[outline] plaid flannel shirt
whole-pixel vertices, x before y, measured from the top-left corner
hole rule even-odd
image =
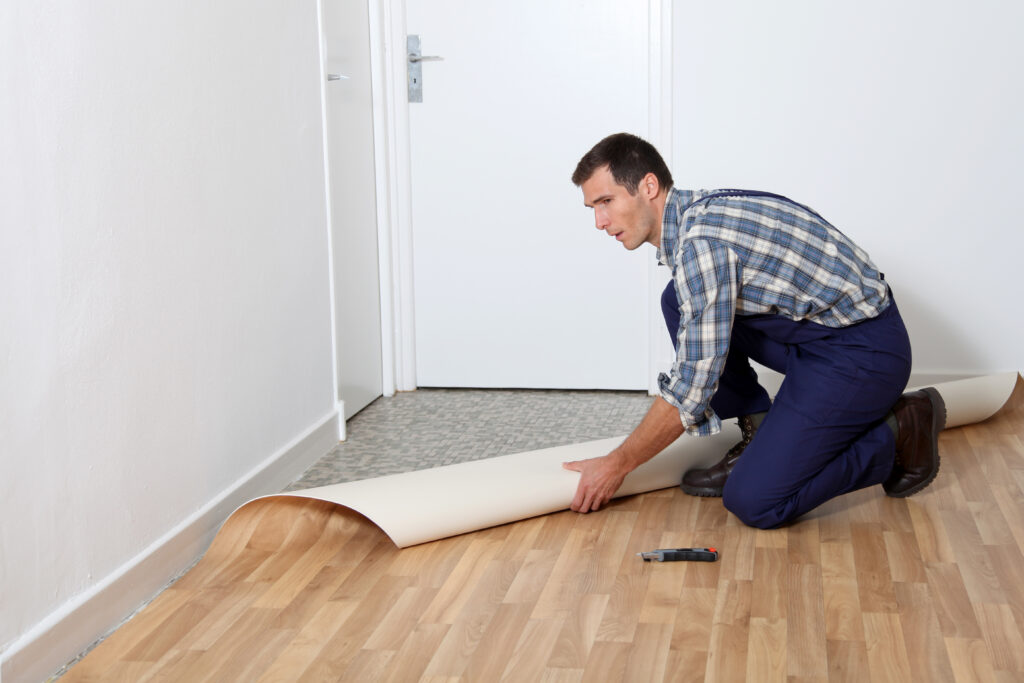
[[[681,309],[677,356],[670,372],[658,375],[661,396],[679,410],[681,420],[688,433],[707,436],[719,432],[722,424],[709,405],[723,371],[735,315],[774,314],[836,328],[843,327],[877,316],[889,305],[888,287],[866,253],[828,222],[806,207],[774,197],[736,196],[698,200],[717,191],[689,191],[670,189],[663,216],[659,263],[669,266]]]

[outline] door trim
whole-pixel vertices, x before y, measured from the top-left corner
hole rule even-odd
[[[382,388],[384,396],[392,396],[397,391],[415,390],[415,327],[413,283],[411,204],[411,181],[408,110],[406,86],[405,23],[405,0],[367,0],[369,5],[375,160],[377,195],[378,252],[380,280],[382,359]]]
[[[406,39],[405,0],[368,0],[371,28],[371,66],[373,74],[374,130],[378,195],[378,235],[381,297],[383,390],[385,396],[416,389],[413,238],[411,214],[411,174],[405,43]],[[673,41],[671,0],[648,0],[649,33],[649,140],[659,149],[671,169],[672,145],[672,65]],[[648,267],[648,280],[652,293],[648,306],[648,337],[649,393],[657,393],[657,370],[665,366],[667,339],[662,330],[659,293],[663,278],[652,258]]]
[[[673,168],[673,72],[672,68],[673,48],[673,20],[671,0],[649,0],[649,141],[658,149],[669,168]],[[661,291],[665,284],[666,276],[654,259],[648,259],[648,339],[648,392],[652,395],[659,394],[658,373],[672,362],[674,354],[672,346],[664,332],[660,302]]]

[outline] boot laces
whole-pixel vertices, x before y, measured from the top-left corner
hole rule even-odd
[[[756,431],[752,421],[749,416],[740,416],[739,421],[742,437],[740,442],[736,443],[727,453],[727,458],[736,457],[750,444]]]
[[[742,444],[747,445],[751,442],[755,432],[755,430],[752,419],[748,416],[743,416],[739,419],[742,435]]]

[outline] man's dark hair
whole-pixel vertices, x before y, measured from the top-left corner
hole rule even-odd
[[[647,173],[654,173],[662,189],[666,190],[672,186],[673,182],[671,174],[664,161],[654,146],[637,136],[626,133],[617,133],[603,139],[581,158],[572,176],[572,182],[579,187],[601,168],[607,165],[616,183],[625,187],[630,195],[635,195],[640,182]]]

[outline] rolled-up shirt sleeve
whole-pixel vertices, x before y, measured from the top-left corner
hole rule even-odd
[[[735,252],[713,240],[696,239],[686,241],[675,257],[674,280],[680,306],[680,326],[678,331],[676,359],[669,373],[660,374],[658,380],[661,396],[679,410],[680,419],[687,433],[705,436],[719,433],[722,423],[709,405],[723,371],[729,347],[740,280],[740,262]]]

